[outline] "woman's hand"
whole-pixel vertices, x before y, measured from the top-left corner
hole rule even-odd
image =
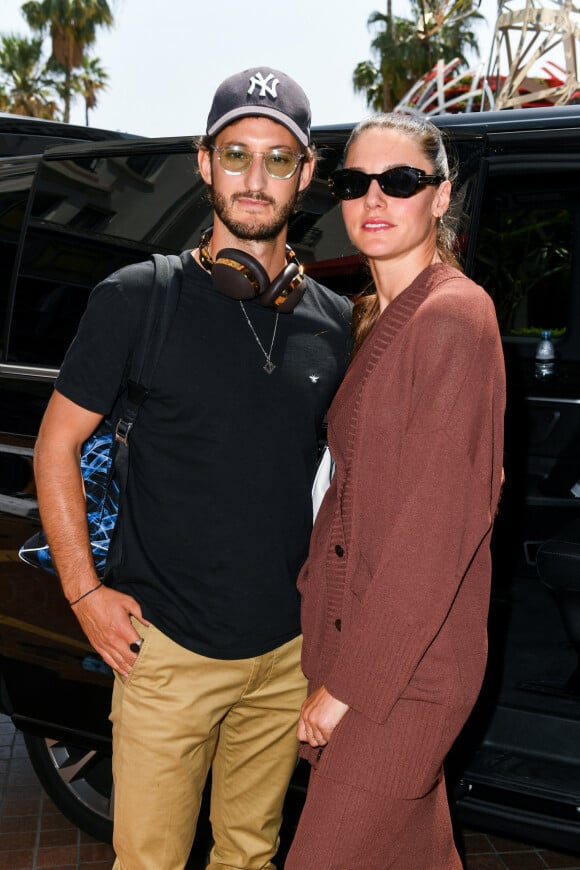
[[[345,714],[349,710],[349,706],[335,698],[322,685],[312,693],[303,704],[297,730],[298,739],[302,742],[306,742],[313,746],[326,746],[334,730]]]

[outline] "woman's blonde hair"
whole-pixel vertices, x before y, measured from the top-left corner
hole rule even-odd
[[[414,141],[421,149],[431,165],[432,173],[452,181],[447,152],[441,131],[423,115],[412,115],[396,111],[389,113],[380,113],[369,117],[360,122],[352,131],[345,148],[345,161],[353,144],[364,133],[372,129],[397,131]],[[379,316],[379,305],[376,293],[371,291],[360,298],[355,304],[353,314],[353,352],[357,351]],[[453,221],[448,211],[437,220],[437,231],[436,244],[439,255],[443,262],[460,267],[455,254],[456,244],[456,234]]]

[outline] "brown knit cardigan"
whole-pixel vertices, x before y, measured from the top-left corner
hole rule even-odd
[[[338,467],[320,510],[312,536],[310,554],[299,579],[304,637],[303,666],[312,690],[323,683],[332,695],[351,706],[323,751],[304,746],[301,753],[326,776],[387,795],[414,798],[427,794],[439,777],[443,760],[472,708],[481,687],[487,655],[487,619],[491,570],[489,545],[493,520],[500,493],[505,395],[503,356],[493,303],[482,289],[450,266],[439,264],[429,267],[385,309],[353,361],[329,411],[329,443]]]

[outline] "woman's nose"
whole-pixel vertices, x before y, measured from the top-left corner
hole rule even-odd
[[[365,196],[365,202],[373,206],[376,202],[382,202],[386,197],[380,187],[377,179],[372,179],[370,183],[369,187]]]

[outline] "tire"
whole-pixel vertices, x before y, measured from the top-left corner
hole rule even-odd
[[[112,839],[113,786],[110,754],[81,746],[67,740],[56,740],[24,734],[24,739],[33,768],[44,789],[63,814],[78,827],[99,841],[111,843]]]

